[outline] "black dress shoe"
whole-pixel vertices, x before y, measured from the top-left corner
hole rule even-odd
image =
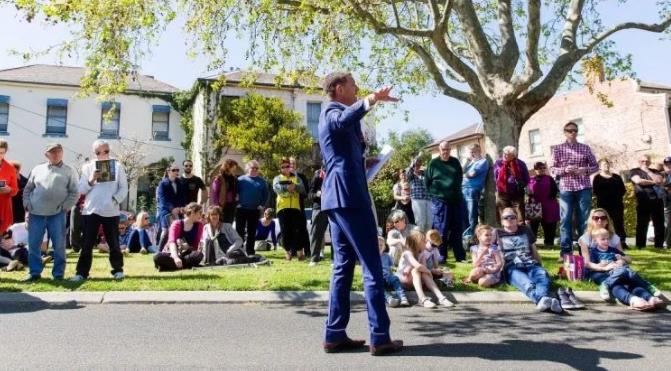
[[[365,340],[355,340],[348,338],[344,340],[339,342],[330,343],[326,342],[323,343],[323,348],[326,353],[334,353],[352,350],[365,347]]]
[[[388,343],[376,346],[370,345],[369,348],[371,355],[377,356],[395,353],[401,351],[403,347],[403,340],[393,340]]]

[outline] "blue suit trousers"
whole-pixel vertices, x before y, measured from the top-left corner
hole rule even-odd
[[[333,251],[333,261],[334,265],[331,279],[328,318],[326,324],[325,341],[330,343],[343,341],[347,336],[346,331],[350,315],[350,293],[357,256],[362,265],[364,290],[367,308],[371,345],[380,345],[390,342],[389,330],[390,326],[390,320],[385,307],[385,289],[381,261],[378,248],[375,220],[371,208],[337,208],[324,211],[328,214],[330,223]]]

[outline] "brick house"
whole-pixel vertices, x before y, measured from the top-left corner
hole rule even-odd
[[[616,172],[636,167],[638,156],[642,154],[650,154],[654,162],[661,162],[664,157],[671,153],[671,141],[669,115],[669,108],[671,100],[671,86],[628,80],[596,82],[592,94],[587,87],[553,97],[547,104],[527,121],[522,129],[519,142],[519,157],[531,165],[538,161],[548,161],[551,153],[551,146],[564,142],[563,126],[568,120],[578,124],[579,130],[578,140],[591,146],[597,159],[607,157],[613,162]],[[597,95],[602,93],[609,104],[604,104]]]

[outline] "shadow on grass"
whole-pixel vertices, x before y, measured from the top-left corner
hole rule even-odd
[[[409,356],[413,357],[422,356],[462,358],[467,357],[484,359],[494,361],[543,361],[559,363],[580,370],[606,370],[599,366],[601,359],[623,360],[640,359],[643,355],[627,352],[603,351],[587,348],[580,348],[564,343],[514,340],[507,340],[500,343],[463,343],[415,345],[406,346],[398,356]]]

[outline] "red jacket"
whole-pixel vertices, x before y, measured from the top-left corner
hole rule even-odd
[[[12,197],[18,193],[18,187],[15,167],[7,161],[3,159],[0,163],[0,180],[5,181],[6,186],[11,189],[10,193],[4,194],[0,194],[0,233],[4,233],[13,223]]]

